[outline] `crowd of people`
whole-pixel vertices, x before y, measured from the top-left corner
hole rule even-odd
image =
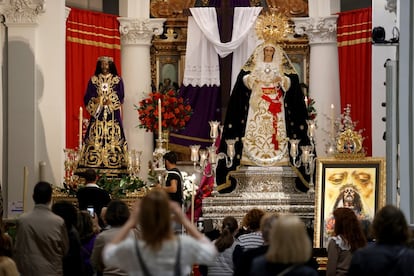
[[[286,213],[269,213],[256,208],[249,210],[240,223],[234,216],[225,216],[216,235],[208,235],[200,232],[188,219],[179,203],[173,200],[166,189],[154,187],[130,209],[122,200],[113,199],[98,208],[99,202],[85,203],[79,208],[69,201],[52,202],[52,186],[46,182],[39,182],[34,186],[33,197],[35,205],[32,211],[25,213],[18,218],[14,240],[0,226],[0,275],[147,275],[200,275],[204,276],[249,275],[319,275],[317,259],[312,256],[312,240],[305,224],[298,216]],[[334,233],[329,240],[327,248],[328,260],[325,275],[414,275],[414,252],[412,248],[411,232],[404,215],[400,209],[391,205],[386,205],[377,212],[371,225],[369,237],[352,209],[343,207],[337,208],[333,213],[335,220]],[[101,213],[89,214],[86,204],[95,204]],[[177,233],[175,225],[180,225],[184,231]]]

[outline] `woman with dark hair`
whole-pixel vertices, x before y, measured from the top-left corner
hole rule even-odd
[[[98,220],[96,214],[93,218],[88,211],[80,211],[78,217],[77,228],[79,232],[81,243],[81,256],[85,269],[85,275],[90,276],[94,275],[94,271],[95,272],[91,263],[91,256],[95,241],[100,229],[99,227]]]
[[[124,99],[124,86],[122,78],[118,75],[115,64],[112,57],[103,56],[98,58],[95,73],[89,80],[84,98],[84,104],[91,117],[84,139],[81,156],[79,164],[80,167],[113,169],[127,168],[127,163],[126,157],[127,149],[127,144],[123,129],[121,117],[121,109]]]
[[[56,202],[52,205],[52,212],[61,217],[65,222],[68,234],[69,240],[69,250],[63,258],[63,276],[80,275],[84,275],[84,269],[83,262],[81,256],[81,243],[79,233],[76,227],[78,216],[78,212],[77,208],[72,204],[74,203],[64,200]]]
[[[128,219],[130,214],[129,208],[126,203],[120,200],[112,200],[107,207],[104,220],[105,220],[109,228],[97,235],[91,257],[91,262],[93,266],[98,273],[98,275],[126,275],[128,274],[118,267],[109,266],[105,266],[102,257],[102,253],[104,246],[110,242],[117,234]],[[133,233],[131,230],[130,234],[133,238]]]
[[[260,223],[262,218],[266,213],[262,210],[257,208],[253,208],[247,212],[243,219],[243,227],[245,227],[246,233],[238,236],[238,242],[240,247],[244,250],[255,248],[262,246],[264,242],[263,240],[262,233],[260,230]]]
[[[360,222],[356,216],[354,211],[349,208],[345,208],[341,207],[334,210],[333,214],[335,219],[335,223],[334,230],[335,236],[331,237],[328,244],[328,253],[327,276],[336,275],[347,275],[353,252],[360,248],[364,247],[367,243],[366,239],[361,226]]]
[[[222,228],[220,236],[214,241],[214,243],[219,253],[216,258],[214,262],[208,266],[208,275],[210,276],[219,275],[223,276],[228,275],[233,275],[234,268],[233,261],[233,252],[235,247],[237,243],[234,237],[235,233],[237,232],[238,226],[237,220],[232,216],[228,216],[223,219]]]
[[[207,264],[214,260],[217,253],[215,246],[201,233],[197,229],[187,218],[182,209],[176,202],[170,201],[166,192],[158,188],[154,188],[141,200],[137,201],[131,214],[128,220],[122,227],[113,240],[104,248],[103,257],[105,264],[120,267],[130,275],[161,275],[165,276],[174,275],[187,275],[191,272],[192,264]],[[172,219],[182,224],[187,234],[176,236],[173,231],[172,224]],[[140,238],[129,236],[130,230],[135,228],[139,222],[141,233]]]
[[[413,263],[414,257],[414,250],[407,247],[411,237],[409,228],[403,212],[398,208],[392,205],[386,205],[375,215],[372,226],[373,234],[375,239],[375,243],[356,251],[353,255],[348,273],[348,275],[358,276],[359,275],[414,275],[414,267]]]

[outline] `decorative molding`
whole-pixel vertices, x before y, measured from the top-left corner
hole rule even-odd
[[[152,19],[136,19],[123,17],[119,17],[118,20],[120,24],[121,43],[124,45],[146,45],[150,46],[152,39],[154,35],[163,35],[163,23],[167,20],[162,18]]]
[[[0,13],[4,15],[5,19],[5,23],[8,27],[12,24],[37,24],[38,20],[38,15],[45,12],[45,0],[10,0],[10,2],[6,4],[0,4]]]
[[[396,0],[386,0],[385,10],[389,11],[391,14],[392,12],[396,13],[397,8],[397,4]]]
[[[333,15],[333,16],[313,18],[314,17],[302,18],[292,18],[295,24],[295,33],[299,35],[307,35],[309,40],[309,44],[314,44],[337,43],[337,21],[338,15]]]

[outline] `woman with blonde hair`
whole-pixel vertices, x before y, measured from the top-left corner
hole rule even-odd
[[[281,215],[274,223],[271,230],[269,248],[266,254],[254,259],[252,265],[250,272],[250,276],[283,275],[301,275],[308,276],[318,275],[317,271],[304,264],[311,258],[312,250],[312,245],[306,230],[305,224],[301,221],[299,217],[292,215]]]
[[[154,188],[141,200],[137,201],[128,220],[122,227],[112,241],[104,247],[103,256],[104,262],[108,265],[120,267],[130,275],[162,275],[166,276],[173,275],[187,275],[191,272],[192,264],[208,264],[213,261],[217,253],[214,244],[210,241],[190,222],[182,211],[181,206],[174,202],[170,201],[166,192],[158,188]],[[173,231],[172,217],[178,223],[182,224],[186,231],[187,235],[176,236]],[[132,237],[128,235],[131,229],[135,228],[138,223],[140,225],[141,237]]]

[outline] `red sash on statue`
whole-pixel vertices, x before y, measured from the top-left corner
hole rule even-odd
[[[275,99],[273,99],[266,95],[269,89],[270,88],[262,88],[262,89],[264,93],[261,97],[262,97],[262,99],[270,103],[268,109],[268,110],[273,116],[273,123],[274,133],[272,136],[272,142],[274,145],[275,150],[278,150],[279,148],[277,137],[277,116],[280,111],[281,113],[282,107],[282,103],[280,100],[283,94],[283,93],[280,88],[276,90],[277,95]],[[270,89],[275,90],[275,87]]]

